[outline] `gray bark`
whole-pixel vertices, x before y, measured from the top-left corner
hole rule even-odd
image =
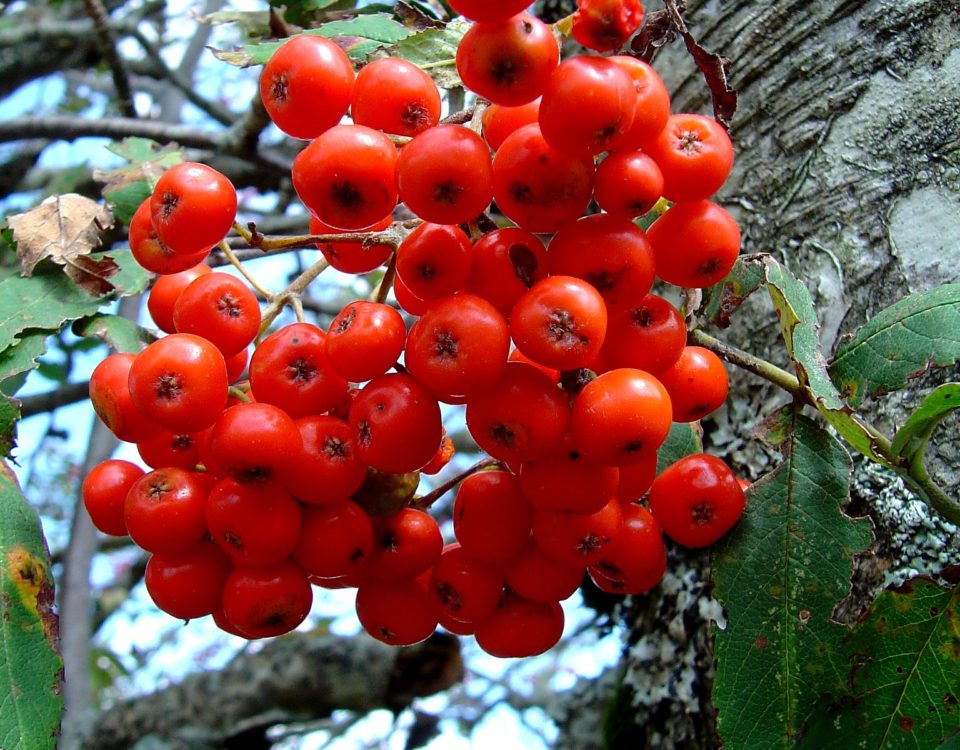
[[[270,640],[260,649],[242,653],[223,669],[191,675],[178,685],[118,704],[101,716],[83,746],[85,750],[128,750],[134,746],[181,750],[205,750],[270,748],[265,732],[273,726],[310,722],[328,717],[337,709],[363,714],[383,708],[398,712],[409,706],[413,699],[448,689],[462,679],[464,672],[457,638],[439,633],[417,646],[395,649],[365,636],[342,638],[318,633],[294,634]]]
[[[730,59],[730,83],[740,94],[731,134],[738,154],[733,174],[716,199],[736,215],[744,232],[744,253],[771,252],[806,282],[816,302],[825,353],[879,310],[908,294],[960,279],[960,6],[952,0],[779,0],[763,3],[740,0],[693,0],[684,17],[700,45]],[[616,613],[629,630],[624,659],[611,679],[580,687],[573,701],[557,709],[562,747],[717,748],[710,699],[709,627],[716,611],[703,588],[703,559],[674,551],[662,586],[650,595],[630,600]],[[956,530],[937,522],[938,535],[923,549],[904,520],[909,499],[902,485],[858,462],[853,488],[860,507],[878,520],[879,552],[860,561],[848,614],[857,612],[875,591],[885,572],[905,563],[908,552],[936,569],[943,566],[944,541]],[[767,472],[777,459],[750,437],[750,427],[787,398],[748,374],[731,373],[731,396],[726,407],[705,425],[707,450],[728,457],[742,474],[754,478]],[[783,365],[787,363],[771,303],[758,293],[737,312],[724,340]],[[709,91],[679,40],[663,49],[653,61],[673,96],[673,111],[711,112]],[[956,378],[956,369],[930,373],[903,392],[868,403],[867,410],[889,436],[933,384]],[[960,457],[950,438],[956,420],[935,434],[936,476],[955,492]]]

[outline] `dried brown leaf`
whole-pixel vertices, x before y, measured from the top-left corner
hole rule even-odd
[[[698,43],[687,27],[683,18],[686,4],[675,0],[665,0],[665,9],[648,13],[643,26],[630,47],[638,58],[650,62],[658,49],[669,43],[678,35],[682,37],[688,50],[710,89],[715,119],[727,129],[737,109],[738,101],[737,92],[728,84],[728,66],[730,61],[718,54],[707,51]]]
[[[101,246],[101,233],[113,226],[113,216],[105,206],[78,194],[67,194],[48,198],[38,206],[26,212],[8,217],[7,221],[17,243],[17,254],[22,276],[31,276],[39,262],[48,259],[64,267],[65,273],[90,294],[99,296],[114,289],[108,279],[120,269],[109,257],[94,259],[88,255]]]
[[[403,25],[420,31],[431,28],[438,29],[442,29],[445,25],[443,22],[431,17],[419,9],[402,0],[398,0],[395,6],[394,12]]]

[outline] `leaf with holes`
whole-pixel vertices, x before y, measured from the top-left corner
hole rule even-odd
[[[864,424],[847,405],[827,374],[826,363],[820,348],[817,317],[810,294],[806,287],[770,256],[762,256],[767,288],[774,305],[787,349],[801,385],[808,388],[820,413],[850,445],[876,462],[886,464],[874,444],[874,438]]]
[[[748,255],[739,257],[727,278],[705,291],[705,301],[703,307],[703,312],[709,321],[722,328],[728,327],[733,314],[745,300],[765,283],[765,272],[762,260],[766,255]]]
[[[937,747],[960,732],[960,584],[944,588],[929,579],[920,578],[881,593],[868,613],[843,642],[837,661],[842,668],[835,683],[824,686],[824,694],[808,725],[808,733],[800,747],[863,748],[867,750],[885,750],[889,748],[911,748],[918,750]]]
[[[842,675],[829,656],[838,649],[847,631],[830,620],[834,607],[849,591],[853,554],[871,544],[870,524],[845,517],[840,510],[849,499],[850,457],[835,438],[789,406],[769,420],[762,437],[779,445],[784,460],[775,470],[752,485],[744,515],[736,527],[712,549],[714,595],[727,612],[727,628],[716,633],[717,670],[713,695],[719,713],[718,729],[726,750],[755,750],[759,748],[791,748],[802,735],[821,694],[820,686],[834,684]]]
[[[58,620],[54,608],[54,592],[48,552],[37,517],[24,498],[15,478],[7,465],[0,461],[0,611],[0,691],[5,697],[0,703],[0,746],[6,750],[41,750],[55,747],[62,706],[60,687],[62,664],[58,650]]]
[[[866,399],[903,388],[909,379],[921,375],[931,367],[947,367],[960,360],[960,284],[951,284],[909,296],[873,316],[856,334],[853,339],[840,346],[829,367],[831,378],[855,408]]]

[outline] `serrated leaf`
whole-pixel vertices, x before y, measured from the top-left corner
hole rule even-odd
[[[702,433],[699,427],[699,423],[674,423],[671,427],[666,440],[658,451],[658,459],[657,474],[661,473],[667,467],[686,456],[702,452]]]
[[[12,343],[0,352],[0,382],[29,371],[37,366],[39,357],[46,353],[49,331],[27,330],[16,337]]]
[[[842,667],[838,681],[825,687],[823,698],[810,719],[807,735],[799,747],[822,748],[863,748],[867,750],[886,750],[892,748],[912,748],[919,750],[938,747],[960,729],[960,586],[942,588],[929,579],[917,579],[900,588],[882,592],[868,614],[846,638],[837,660]]]
[[[370,54],[383,47],[395,44],[415,32],[396,21],[387,14],[371,14],[358,16],[348,20],[330,22],[303,33],[310,35],[320,35],[335,41],[353,60],[365,61]],[[233,65],[243,68],[266,63],[285,41],[245,45],[235,51],[213,50],[214,55],[219,59]]]
[[[76,335],[84,337],[93,337],[101,339],[117,352],[128,353],[139,353],[145,346],[158,339],[155,335],[128,319],[116,315],[106,314],[98,314],[93,316],[76,321],[73,326],[73,331]]]
[[[114,250],[109,253],[119,268],[117,273],[111,280],[115,288],[115,296],[129,296],[141,293],[146,290],[150,278],[145,270],[136,260],[130,250]]]
[[[9,216],[6,221],[13,232],[22,275],[30,277],[40,262],[48,259],[61,266],[66,274],[92,295],[99,296],[114,290],[110,279],[119,269],[109,256],[92,257],[91,253],[101,246],[101,233],[113,226],[113,217],[105,206],[78,194],[51,196],[35,208],[23,213]]]
[[[6,750],[41,750],[55,747],[62,706],[60,691],[62,664],[58,651],[58,621],[54,609],[54,589],[48,554],[37,516],[27,503],[7,464],[0,464],[0,619],[0,691],[5,697],[0,703],[0,746]]]
[[[463,85],[455,65],[456,51],[460,41],[471,25],[461,20],[456,20],[439,29],[432,28],[420,31],[400,41],[390,53],[405,59],[426,70],[441,88],[452,89]]]
[[[922,374],[932,366],[941,367],[949,366],[960,360],[960,284],[952,284],[909,296],[873,316],[851,339],[839,348],[828,370],[833,380],[855,408],[865,399],[903,388],[909,379]]]
[[[111,206],[118,221],[128,225],[137,208],[150,194],[162,174],[172,166],[185,160],[183,151],[171,145],[162,146],[154,141],[148,139],[131,137],[111,144],[106,148],[129,162],[127,166],[108,171],[94,170],[94,179],[105,184],[102,192],[107,203]]]
[[[820,686],[843,678],[829,656],[838,649],[847,631],[830,620],[834,607],[849,591],[853,553],[870,545],[869,524],[845,517],[840,510],[849,498],[850,457],[836,439],[790,407],[778,416],[780,424],[767,437],[782,438],[783,461],[774,471],[753,484],[743,517],[731,533],[717,544],[712,552],[714,595],[727,612],[727,629],[715,633],[717,668],[713,697],[719,712],[718,729],[726,750],[747,750],[794,747],[820,697]]]
[[[0,281],[0,351],[13,344],[20,333],[28,329],[58,330],[67,321],[95,313],[102,301],[89,296],[61,273],[43,273],[28,278],[14,277]]]
[[[751,294],[763,285],[765,278],[763,266],[757,262],[757,255],[739,257],[731,271],[725,279],[704,292],[706,298],[703,308],[704,313],[709,321],[722,328],[728,327],[733,313]]]
[[[949,413],[960,408],[960,383],[949,383],[940,386],[930,393],[897,432],[891,446],[894,454],[904,456],[908,461],[918,450],[922,450],[933,430]]]
[[[827,373],[826,363],[820,348],[817,317],[810,294],[806,287],[770,256],[755,256],[755,262],[762,264],[769,293],[774,305],[786,346],[800,383],[808,388],[820,413],[850,445],[876,462],[886,464],[874,445],[874,438],[846,403]]]

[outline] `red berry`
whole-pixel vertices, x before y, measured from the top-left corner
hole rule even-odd
[[[441,440],[442,426],[438,402],[423,385],[409,375],[396,373],[382,375],[370,381],[358,394],[350,410],[349,421],[359,457],[367,464],[382,471],[400,474],[418,469],[430,460]]]
[[[174,334],[154,342],[141,352],[130,367],[128,379],[130,394],[138,408],[151,420],[173,432],[197,432],[213,424],[226,404],[228,384],[226,366],[223,356],[217,348],[205,339],[191,334]]]
[[[642,21],[644,10],[639,0],[578,0],[578,9],[573,16],[572,27],[572,35],[581,44],[587,48],[602,52],[610,51],[621,47],[639,27]]]
[[[734,158],[733,146],[727,133],[716,120],[699,114],[681,113],[670,116],[665,126],[656,139],[645,144],[644,149],[659,165],[664,177],[664,197],[672,201],[691,201],[709,198],[721,187],[731,172]]]
[[[151,215],[159,240],[177,255],[196,255],[208,251],[225,237],[234,222],[237,209],[237,196],[233,185],[223,174],[203,164],[191,162],[183,162],[171,167],[158,181],[151,196]]]
[[[460,224],[475,218],[487,208],[493,196],[491,159],[488,145],[473,131],[460,125],[444,125],[428,129],[416,136],[401,150],[397,165],[397,181],[400,198],[413,213],[426,221],[441,224]]]
[[[337,125],[324,132],[296,156],[291,175],[295,189],[303,203],[325,224],[343,230],[359,230],[372,226],[390,215],[397,201],[396,173],[397,151],[390,139],[381,132],[361,125]]]
[[[551,28],[535,17],[524,12],[493,22],[474,24],[459,42],[456,58],[457,70],[464,84],[475,93],[496,104],[511,106],[523,105],[536,99],[542,92],[548,77],[558,64],[559,49]]]
[[[285,133],[296,138],[313,139],[338,123],[347,111],[355,81],[354,71],[348,57],[337,44],[321,36],[306,34],[291,38],[284,42],[265,65],[259,83],[261,99],[273,122]]]
[[[226,358],[244,351],[255,338],[261,324],[261,314],[257,298],[244,281],[232,275],[217,272],[199,276],[184,289],[174,304],[173,315],[176,330],[181,333],[190,333],[203,337],[215,345]]]
[[[725,402],[728,392],[728,380],[725,366],[718,356],[711,351],[701,347],[688,346],[683,349],[679,358],[672,366],[659,373],[658,377],[670,395],[672,404],[673,422],[691,422],[701,419],[718,409]]]
[[[207,541],[202,541],[183,552],[171,555],[158,554],[151,557],[147,563],[144,576],[144,582],[147,590],[157,607],[178,619],[189,620],[210,614],[220,607],[224,584],[230,571],[230,563],[224,554],[213,544]]]
[[[81,493],[85,507],[95,527],[103,533],[115,536],[126,536],[127,530],[124,515],[124,507],[127,494],[134,483],[144,475],[143,469],[127,461],[111,459],[96,465],[87,475],[82,482]]]
[[[742,514],[745,504],[744,493],[729,467],[720,458],[707,454],[695,454],[681,459],[667,468],[654,481],[649,494],[649,506],[661,528],[671,539],[686,547],[705,547],[716,541],[734,526]]]
[[[222,601],[223,615],[245,637],[259,638],[276,636],[293,630],[305,619],[310,610],[313,596],[311,587],[305,573],[292,561],[286,561],[274,566],[253,568],[234,568],[225,582]]]
[[[301,527],[301,509],[292,497],[277,485],[258,487],[239,483],[231,479],[224,479],[215,485],[208,495],[206,506],[207,525],[211,537],[236,566],[257,567],[276,565],[284,560],[292,553],[299,539]]]
[[[205,505],[208,489],[197,474],[174,468],[162,468],[143,475],[131,486],[125,501],[124,516],[128,533],[135,543],[149,552],[172,555],[184,552],[198,542],[206,531]]]
[[[503,597],[495,612],[477,624],[476,633],[477,643],[486,653],[500,658],[529,657],[543,653],[556,645],[562,635],[564,623],[563,611],[557,602],[543,603],[532,602],[512,593]]]
[[[723,208],[707,200],[678,203],[652,224],[648,232],[648,237],[654,249],[657,275],[665,282],[685,287],[706,287],[717,283],[729,273],[737,259],[741,245],[741,235],[735,219]]]

